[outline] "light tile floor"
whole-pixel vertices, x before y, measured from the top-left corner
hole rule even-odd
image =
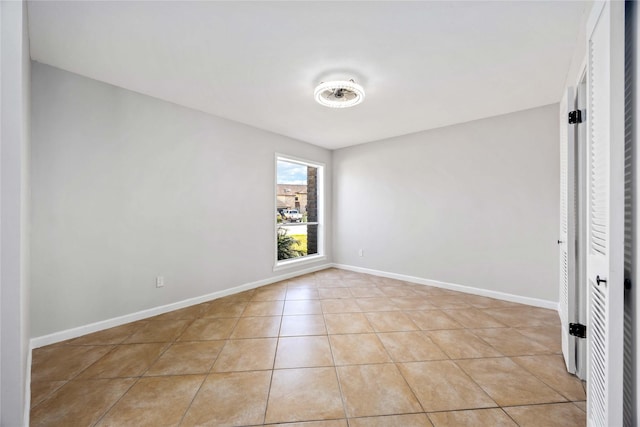
[[[566,373],[561,355],[559,320],[555,311],[335,269],[329,269],[38,349],[33,351],[31,424],[35,426],[222,426],[279,425],[312,427],[431,426],[585,426],[585,392],[582,382]]]

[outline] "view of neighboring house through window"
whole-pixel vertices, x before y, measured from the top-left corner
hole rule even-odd
[[[277,259],[278,263],[284,262],[298,258],[322,254],[322,241],[320,233],[322,194],[321,188],[323,168],[321,165],[279,156],[276,161],[277,167],[276,194],[276,225]]]

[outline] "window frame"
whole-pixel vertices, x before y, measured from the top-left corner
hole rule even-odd
[[[272,212],[277,212],[278,178],[278,161],[282,161],[317,168],[317,175],[316,179],[317,191],[317,214],[318,218],[317,222],[307,223],[301,224],[317,224],[318,228],[317,233],[317,254],[303,256],[285,260],[278,260],[277,237],[278,228],[284,224],[278,224],[276,216],[272,214],[274,223],[273,234],[274,266],[273,271],[281,270],[317,262],[326,259],[325,246],[325,217],[324,213],[325,201],[324,181],[326,165],[323,163],[280,153],[275,153],[274,160],[274,192]]]

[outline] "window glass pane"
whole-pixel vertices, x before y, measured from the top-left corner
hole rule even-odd
[[[318,190],[317,186],[318,168],[314,166],[278,159],[277,163],[276,214],[278,240],[278,260],[284,260],[309,255],[318,254],[318,224],[308,224],[318,222]]]
[[[297,224],[295,225],[285,225],[278,227],[278,260],[283,260],[295,258],[303,256],[318,254],[317,236],[318,224]]]

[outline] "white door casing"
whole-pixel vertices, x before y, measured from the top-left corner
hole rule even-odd
[[[588,348],[587,389],[587,426],[609,427],[622,425],[623,377],[623,318],[624,284],[623,260],[624,248],[624,2],[605,2],[594,5],[588,28],[588,111],[589,117],[588,160],[587,222],[588,226],[587,249],[588,320],[587,329]]]
[[[575,197],[576,223],[575,232],[576,244],[575,248],[576,254],[575,279],[576,303],[576,321],[581,324],[587,325],[587,300],[588,290],[586,277],[587,215],[587,206],[586,202],[587,186],[587,152],[588,146],[587,142],[589,121],[587,114],[587,107],[586,70],[576,90],[576,101],[575,108],[582,112],[582,123],[577,126],[575,134],[575,154],[576,158],[575,165],[576,170],[575,179]],[[576,374],[581,380],[586,380],[587,339],[576,339]]]
[[[559,298],[559,313],[561,321],[562,351],[567,369],[571,374],[576,372],[575,344],[576,337],[569,335],[569,324],[576,322],[575,257],[575,156],[574,125],[568,124],[568,114],[574,104],[575,98],[575,88],[568,88],[560,104],[560,229],[558,242],[559,252],[560,293]]]

